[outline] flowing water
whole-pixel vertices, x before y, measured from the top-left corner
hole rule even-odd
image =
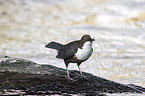
[[[42,64],[50,64],[58,67],[65,68],[63,60],[55,58],[57,52],[54,50],[48,49],[44,47],[48,42],[55,41],[65,44],[71,41],[80,39],[83,34],[89,34],[97,40],[93,44],[94,51],[92,56],[87,61],[82,63],[80,67],[82,71],[91,73],[95,75],[122,83],[126,84],[131,83],[141,86],[145,87],[145,0],[1,0],[0,3],[0,54],[7,55],[12,57],[16,57],[23,58]],[[69,69],[72,70],[78,70],[76,64],[70,64]]]

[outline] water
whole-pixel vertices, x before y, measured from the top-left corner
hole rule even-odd
[[[145,0],[60,0],[21,0],[1,0],[0,3],[0,54],[7,55],[12,57],[16,57],[23,58],[42,64],[50,64],[58,67],[65,68],[63,60],[54,58],[57,53],[55,50],[51,50],[44,47],[48,42],[53,41],[62,42],[60,43],[65,44],[71,41],[80,39],[83,34],[89,34],[97,40],[93,44],[94,52],[90,59],[80,65],[82,71],[91,73],[95,75],[99,76],[122,83],[132,83],[141,86],[145,87],[145,23]],[[76,64],[70,64],[69,69],[77,70]]]

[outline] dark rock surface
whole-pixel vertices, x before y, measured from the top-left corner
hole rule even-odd
[[[145,92],[145,88],[131,84],[125,85],[126,84],[122,84],[112,81],[87,73],[82,73],[88,78],[86,79],[81,78],[81,77],[78,71],[75,70],[71,71],[70,72],[70,76],[76,80],[74,81],[68,81],[68,79],[66,77],[66,70],[64,69],[55,67],[51,65],[41,65],[22,59],[17,58],[13,58],[6,56],[0,56],[0,78],[3,78],[1,79],[0,80],[0,95],[3,94],[5,94],[6,91],[8,91],[12,92],[12,89],[17,90],[21,90],[21,92],[16,94],[35,94],[39,95],[46,94],[44,95],[56,94],[60,94],[69,95],[74,94],[93,95],[103,95],[106,93],[143,93]]]

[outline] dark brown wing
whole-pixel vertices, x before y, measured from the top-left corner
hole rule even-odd
[[[57,58],[66,59],[72,57],[77,51],[80,46],[80,41],[78,40],[79,41],[75,41],[70,43],[66,45],[64,45],[64,47],[59,51],[57,57],[56,55]]]

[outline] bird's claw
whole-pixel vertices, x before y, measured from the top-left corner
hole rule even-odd
[[[74,81],[72,82],[76,81],[72,78],[68,77],[69,82],[70,81]]]
[[[86,80],[88,80],[88,78],[86,76],[82,75],[81,76],[82,78]]]

